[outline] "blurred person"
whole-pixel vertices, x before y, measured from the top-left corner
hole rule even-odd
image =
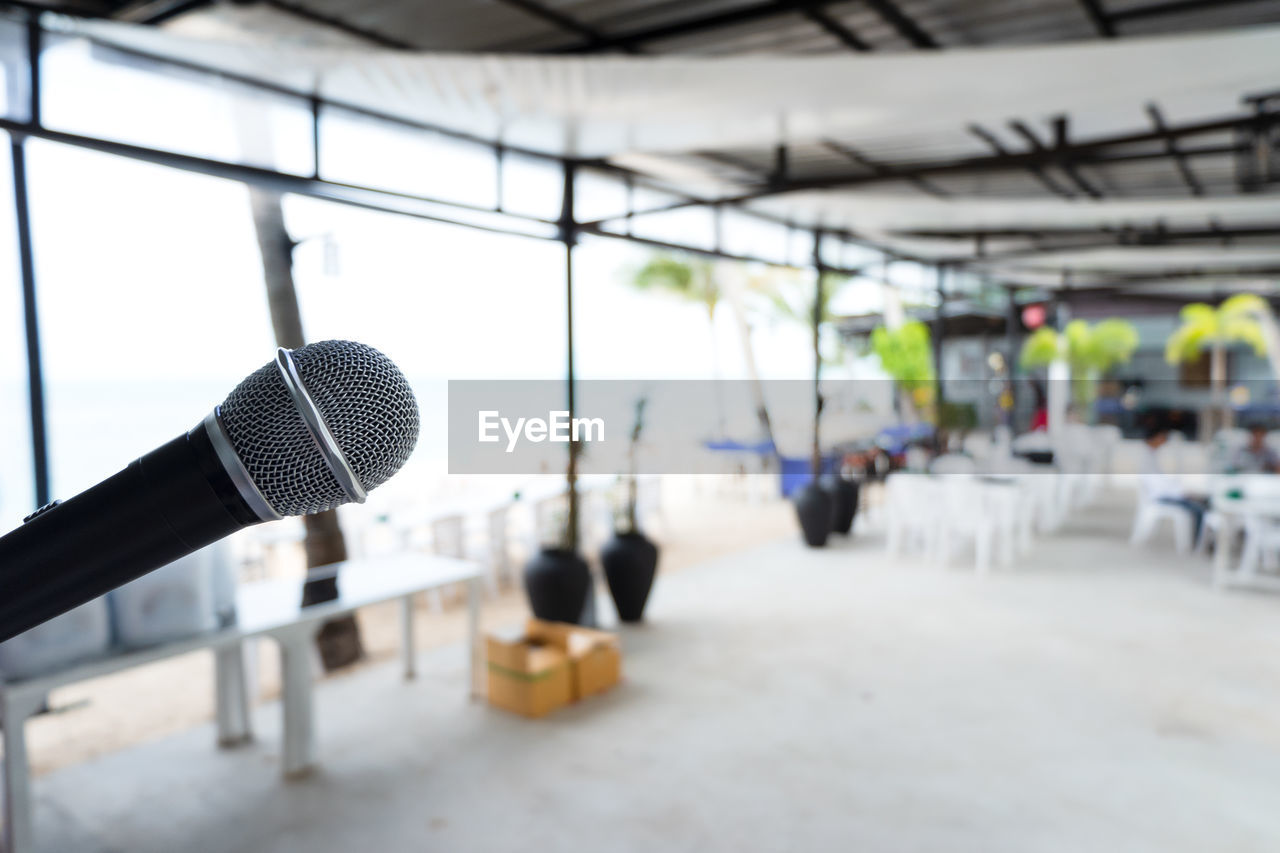
[[[1047,431],[1048,425],[1048,414],[1046,394],[1042,386],[1038,382],[1031,385],[1035,400],[1034,409],[1030,424],[1030,431]]]
[[[1238,473],[1277,473],[1280,469],[1280,455],[1266,444],[1267,428],[1261,424],[1253,424],[1249,429],[1250,436],[1248,443],[1237,449],[1232,457],[1229,470]]]
[[[1193,521],[1192,542],[1198,541],[1207,503],[1203,497],[1187,493],[1181,486],[1176,476],[1165,473],[1159,464],[1158,451],[1169,439],[1169,428],[1162,424],[1155,424],[1148,427],[1145,433],[1143,454],[1140,470],[1143,499],[1180,507],[1191,515]]]

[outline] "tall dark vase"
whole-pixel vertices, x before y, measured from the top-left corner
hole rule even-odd
[[[839,474],[831,474],[822,477],[821,484],[833,497],[833,505],[831,524],[832,532],[847,535],[851,532],[858,506],[859,488],[858,482],[844,477]]]
[[[639,531],[616,533],[602,548],[601,561],[609,588],[621,621],[631,623],[641,621],[644,609],[654,581],[659,554],[657,546]]]
[[[818,548],[825,546],[832,527],[833,500],[831,495],[817,484],[812,482],[794,493],[792,498],[805,542],[809,547]]]
[[[559,548],[544,548],[529,561],[524,570],[524,585],[534,616],[542,620],[577,623],[581,620],[591,584],[590,572],[584,559],[575,552]]]

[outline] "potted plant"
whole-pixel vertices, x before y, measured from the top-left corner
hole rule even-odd
[[[905,420],[913,423],[922,412],[930,419],[935,398],[935,375],[930,334],[927,325],[913,319],[893,329],[881,325],[873,330],[870,341],[872,350],[878,358],[882,368],[894,381],[900,393],[899,399]]]
[[[1274,374],[1279,356],[1275,343],[1275,322],[1267,302],[1255,294],[1238,294],[1227,299],[1217,307],[1202,303],[1187,304],[1180,312],[1181,325],[1166,341],[1166,361],[1171,364],[1197,360],[1206,347],[1210,352],[1210,377],[1212,405],[1224,427],[1227,410],[1225,388],[1227,380],[1226,349],[1232,342],[1249,344],[1257,355],[1268,357]]]
[[[815,383],[820,382],[820,366],[841,364],[845,355],[845,347],[837,334],[823,336],[823,331],[835,331],[830,328],[832,296],[848,281],[846,277],[823,271],[816,295],[816,305],[809,305],[797,288],[789,286],[797,281],[789,277],[778,277],[758,288],[769,295],[769,307],[774,318],[803,324],[814,328],[815,364]],[[858,501],[858,484],[838,470],[821,474],[822,460],[819,455],[813,469],[815,480],[794,495],[799,514],[802,500],[804,508],[801,523],[803,530],[806,517],[813,517],[814,539],[806,533],[806,542],[819,548],[817,531],[822,513],[822,499],[811,486],[815,483],[830,498],[831,508],[828,532],[847,534],[851,531]],[[814,426],[816,443],[821,403],[817,399]]]
[[[1115,366],[1128,362],[1139,343],[1138,333],[1132,324],[1122,319],[1112,318],[1090,324],[1083,320],[1074,320],[1067,324],[1061,333],[1046,327],[1039,328],[1026,340],[1020,355],[1020,363],[1024,368],[1045,367],[1056,361],[1065,361],[1069,368],[1073,403],[1082,417],[1087,417],[1092,410],[1096,398],[1098,379]]]
[[[533,615],[542,620],[582,624],[592,584],[591,574],[586,562],[579,553],[579,503],[577,489],[577,461],[580,450],[578,441],[570,441],[566,477],[567,509],[553,518],[555,532],[549,538],[539,529],[544,544],[525,566],[522,578]]]
[[[837,474],[823,482],[823,456],[821,451],[820,420],[825,401],[821,391],[821,372],[824,359],[821,344],[821,331],[824,320],[828,319],[830,297],[835,288],[824,287],[828,282],[828,275],[820,270],[815,279],[815,292],[810,318],[814,364],[814,408],[810,482],[795,492],[792,499],[806,544],[810,547],[824,547],[835,523],[844,521],[844,510],[850,506],[856,507],[856,491],[852,497],[847,493],[852,484]],[[836,513],[838,507],[842,510],[838,517]],[[838,503],[836,494],[842,495]],[[852,516],[848,519],[851,527]]]
[[[613,536],[601,549],[601,562],[621,622],[640,622],[655,577],[659,553],[657,546],[639,529],[637,514],[637,477],[636,452],[644,424],[643,417],[646,401],[642,398],[636,402],[635,419],[628,452],[629,472],[625,482],[626,488],[622,511],[619,515]]]

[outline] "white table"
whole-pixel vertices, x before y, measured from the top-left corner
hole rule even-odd
[[[215,653],[218,744],[227,747],[250,739],[249,699],[244,674],[243,641],[266,636],[275,640],[281,654],[283,735],[282,761],[285,778],[305,776],[315,765],[312,661],[315,636],[324,622],[372,604],[401,600],[403,669],[406,680],[415,676],[415,649],[412,614],[415,594],[461,583],[467,585],[469,625],[467,648],[471,696],[479,695],[479,610],[483,572],[479,566],[463,560],[416,553],[349,561],[326,568],[338,577],[338,598],[302,608],[302,579],[244,584],[237,592],[237,622],[225,628],[162,645],[92,660],[63,670],[20,681],[0,683],[0,724],[3,728],[4,758],[4,850],[8,853],[27,853],[32,847],[31,799],[24,722],[43,706],[51,689],[206,648]]]
[[[1231,498],[1219,494],[1214,497],[1212,509],[1221,519],[1216,536],[1213,571],[1213,584],[1220,587],[1231,586],[1267,589],[1280,591],[1280,578],[1258,575],[1255,565],[1242,563],[1233,570],[1231,566],[1231,557],[1235,540],[1249,518],[1280,519],[1280,496],[1268,496]]]

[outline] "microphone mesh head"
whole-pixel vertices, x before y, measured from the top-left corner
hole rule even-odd
[[[307,345],[291,352],[300,378],[365,491],[371,491],[399,471],[414,449],[420,429],[417,402],[405,377],[389,358],[371,347],[350,341],[330,340]],[[282,515],[291,516],[321,512],[350,502],[315,444],[284,383],[274,361],[245,378],[229,395],[218,411],[231,444],[266,501]]]

